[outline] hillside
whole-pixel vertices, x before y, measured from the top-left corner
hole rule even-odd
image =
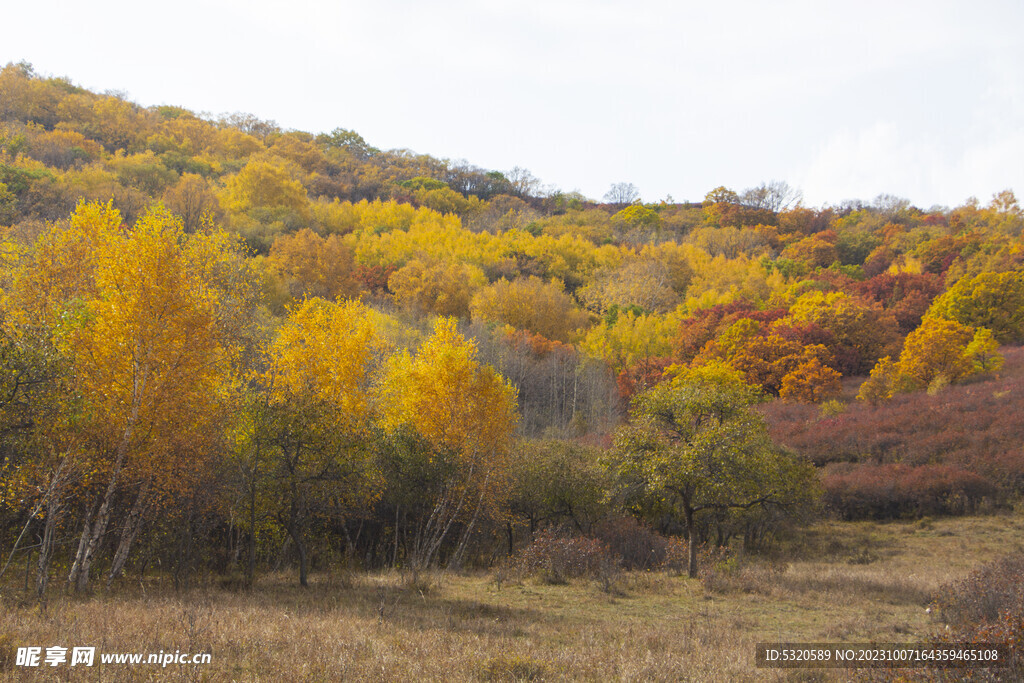
[[[35,536],[38,593],[58,573],[80,589],[158,566],[178,582],[198,574],[238,572],[251,585],[258,570],[294,565],[304,586],[311,573],[342,564],[367,568],[490,565],[532,543],[541,529],[565,529],[605,544],[618,561],[632,563],[623,538],[645,538],[664,551],[667,536],[688,536],[694,573],[697,546],[741,540],[753,551],[822,510],[846,518],[889,518],[999,510],[1013,504],[1024,485],[1020,401],[1024,331],[1024,213],[1010,189],[952,208],[920,208],[893,196],[818,208],[803,206],[795,189],[777,180],[740,191],[713,187],[700,204],[642,203],[628,183],[614,186],[601,202],[545,187],[522,167],[503,172],[401,150],[378,150],[353,131],[293,132],[247,113],[208,118],[175,106],[145,107],[10,63],[0,71],[0,224],[3,238],[0,439],[0,548],[17,550]],[[672,484],[674,458],[645,461],[646,456],[700,448],[722,459],[685,487]],[[685,411],[728,398],[714,425]],[[660,421],[669,415],[691,428],[685,450]],[[721,484],[722,470],[743,472],[746,480]],[[691,504],[690,485],[711,497]]]

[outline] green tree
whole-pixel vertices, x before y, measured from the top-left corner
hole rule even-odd
[[[989,329],[999,343],[1019,343],[1024,341],[1024,268],[1016,271],[999,273],[985,272],[974,277],[961,279],[946,292],[935,300],[927,316],[946,318],[974,328],[983,327]]]
[[[759,399],[757,391],[742,380],[739,374],[722,364],[712,364],[683,372],[673,382],[660,384],[634,398],[629,423],[617,431],[612,465],[624,482],[630,482],[637,491],[660,500],[676,517],[681,516],[689,539],[688,576],[696,577],[697,516],[704,512],[742,510],[763,506],[791,507],[812,500],[817,489],[814,467],[773,446],[762,418],[752,409]]]
[[[601,467],[598,449],[567,441],[545,440],[521,443],[521,454],[512,466],[512,485],[508,508],[512,516],[527,521],[531,535],[540,525],[558,523],[568,519],[581,533],[589,533],[593,524],[607,511],[606,493],[608,482],[607,472]],[[512,522],[508,522],[509,552],[512,553]]]

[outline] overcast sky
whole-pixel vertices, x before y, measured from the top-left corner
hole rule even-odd
[[[179,0],[174,3],[52,0],[44,5],[22,2],[5,5],[0,62],[29,60],[41,74],[64,76],[95,91],[118,90],[142,105],[171,104],[210,114],[245,111],[288,128],[316,132],[352,128],[378,148],[403,148],[499,170],[526,167],[545,184],[599,199],[614,182],[635,183],[645,201],[698,199],[720,184],[738,191],[777,178],[803,190],[806,204],[814,206],[887,193],[907,198],[918,206],[957,205],[973,194],[984,202],[1004,188],[1024,193],[1024,5],[1020,0],[840,2],[780,1],[688,2],[576,0],[459,1]]]

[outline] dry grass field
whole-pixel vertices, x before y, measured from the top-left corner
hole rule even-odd
[[[924,609],[943,584],[962,577],[979,564],[1024,546],[1024,515],[1019,514],[886,524],[823,522],[785,541],[773,557],[732,558],[706,569],[704,579],[693,580],[661,573],[623,573],[607,584],[582,580],[551,586],[534,579],[489,573],[411,577],[403,574],[318,574],[309,590],[297,588],[291,575],[265,576],[253,592],[227,590],[215,583],[181,593],[161,586],[125,583],[114,593],[80,597],[53,594],[46,605],[38,605],[10,586],[0,596],[0,681],[84,680],[95,681],[181,680],[185,681],[488,680],[847,680],[851,673],[838,670],[771,670],[754,668],[754,644],[763,641],[920,641],[941,627]],[[213,662],[203,665],[114,664],[33,669],[14,665],[15,648],[28,645],[95,646],[98,653],[210,652]]]

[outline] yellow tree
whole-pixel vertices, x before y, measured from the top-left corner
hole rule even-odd
[[[835,346],[831,350],[841,371],[846,375],[867,372],[878,359],[893,352],[899,340],[898,325],[892,313],[884,310],[879,304],[868,302],[841,292],[828,292],[812,291],[797,297],[790,309],[790,318],[798,324],[812,323],[832,332],[835,339]]]
[[[85,590],[99,545],[107,533],[113,498],[127,480],[138,483],[137,490],[124,492],[135,500],[114,558],[112,577],[121,568],[138,530],[139,510],[145,506],[153,466],[160,462],[170,443],[206,433],[215,410],[217,388],[230,362],[221,325],[233,317],[222,312],[227,287],[244,288],[243,280],[227,272],[238,259],[225,253],[237,247],[224,234],[199,234],[187,238],[179,220],[160,208],[145,214],[131,230],[122,227],[119,214],[108,205],[84,204],[75,211],[67,227],[56,226],[40,238],[33,256],[15,277],[12,296],[21,302],[22,315],[54,330],[54,343],[68,360],[70,380],[82,408],[74,425],[90,446],[86,455],[87,480],[99,488],[85,518],[69,581]]]
[[[208,214],[213,215],[219,212],[219,201],[210,186],[209,181],[202,176],[194,173],[184,173],[176,184],[166,189],[163,194],[163,201],[170,210],[181,217],[186,232],[193,232],[199,228],[203,217]]]
[[[334,303],[311,298],[290,312],[288,318],[264,350],[268,368],[261,377],[266,399],[248,433],[243,433],[238,442],[257,468],[262,464],[277,504],[272,516],[290,536],[298,552],[300,585],[307,586],[308,554],[305,531],[319,504],[328,497],[347,508],[365,503],[374,497],[377,486],[367,436],[372,411],[368,391],[372,368],[380,349],[376,328],[362,303],[353,301]],[[250,483],[250,521],[255,526],[256,487],[262,483],[255,476]]]
[[[393,273],[388,280],[388,286],[393,293],[396,303],[407,310],[465,317],[468,313],[473,293],[486,283],[486,277],[478,267],[453,261],[446,262],[442,261],[425,262],[415,258]]]
[[[431,464],[447,473],[431,496],[430,508],[417,533],[410,559],[417,568],[433,563],[456,520],[464,520],[462,536],[451,559],[458,561],[479,515],[486,509],[495,510],[505,493],[507,462],[512,436],[518,419],[515,390],[489,366],[483,366],[476,359],[476,345],[459,334],[454,318],[441,318],[436,323],[434,332],[414,356],[404,353],[391,357],[381,384],[381,403],[385,426],[393,430],[410,428],[423,437],[432,449]]]
[[[504,323],[518,329],[526,329],[556,341],[568,342],[579,336],[579,331],[589,323],[589,316],[577,307],[571,296],[565,293],[561,284],[557,281],[547,282],[535,276],[510,281],[503,279],[479,291],[473,298],[471,306],[474,319]]]
[[[926,318],[920,327],[908,335],[898,362],[893,363],[889,357],[882,358],[871,372],[871,376],[861,387],[858,398],[875,405],[885,402],[898,392],[907,392],[929,387],[935,382],[954,383],[970,375],[998,370],[1004,361],[998,351],[998,344],[989,330],[985,328],[974,329],[943,318]]]
[[[135,458],[151,457],[166,443],[189,433],[202,434],[207,427],[206,416],[214,412],[217,388],[226,370],[226,357],[217,327],[221,293],[204,278],[208,255],[201,240],[185,240],[181,222],[164,211],[154,211],[141,218],[132,231],[111,242],[98,255],[95,276],[98,297],[86,301],[80,324],[68,334],[78,387],[102,423],[105,439],[112,451],[107,466],[109,479],[90,531],[83,534],[83,543],[72,569],[79,588],[87,587],[90,565],[108,524],[111,500],[129,454]],[[136,502],[145,494],[144,486]]]
[[[671,338],[679,327],[681,314],[679,310],[667,315],[637,313],[632,310],[620,312],[615,307],[603,321],[588,330],[580,345],[581,350],[593,357],[603,359],[617,372],[641,362],[646,362],[653,358],[669,357],[672,352]]]
[[[881,405],[891,399],[899,387],[899,373],[898,364],[892,361],[891,356],[885,356],[878,361],[870,373],[869,379],[862,383],[857,395],[857,399],[875,406]]]
[[[243,213],[262,208],[294,211],[303,219],[309,221],[310,211],[305,189],[299,181],[294,179],[286,164],[277,158],[252,158],[238,174],[229,178],[221,197],[222,204],[229,211],[236,213]]]
[[[918,329],[908,335],[899,362],[899,371],[911,387],[926,387],[939,378],[952,384],[969,375],[997,368],[1002,360],[995,351],[998,347],[991,332],[985,328],[974,329],[953,321],[937,318],[926,318]]]
[[[336,234],[323,239],[307,227],[292,235],[281,235],[274,241],[268,260],[271,267],[284,281],[290,295],[296,298],[307,296],[317,296],[333,301],[340,297],[350,298],[358,293],[359,285],[354,276],[354,259],[351,251]]]
[[[782,378],[779,396],[786,400],[814,403],[835,398],[841,394],[841,376],[837,371],[826,365],[816,356],[805,354],[805,359],[796,367]]]
[[[944,318],[974,327],[982,327],[990,330],[997,341],[1004,343],[1019,343],[1024,341],[1024,268],[1014,271],[1001,273],[985,272],[973,277],[963,278],[935,300],[927,316]]]

